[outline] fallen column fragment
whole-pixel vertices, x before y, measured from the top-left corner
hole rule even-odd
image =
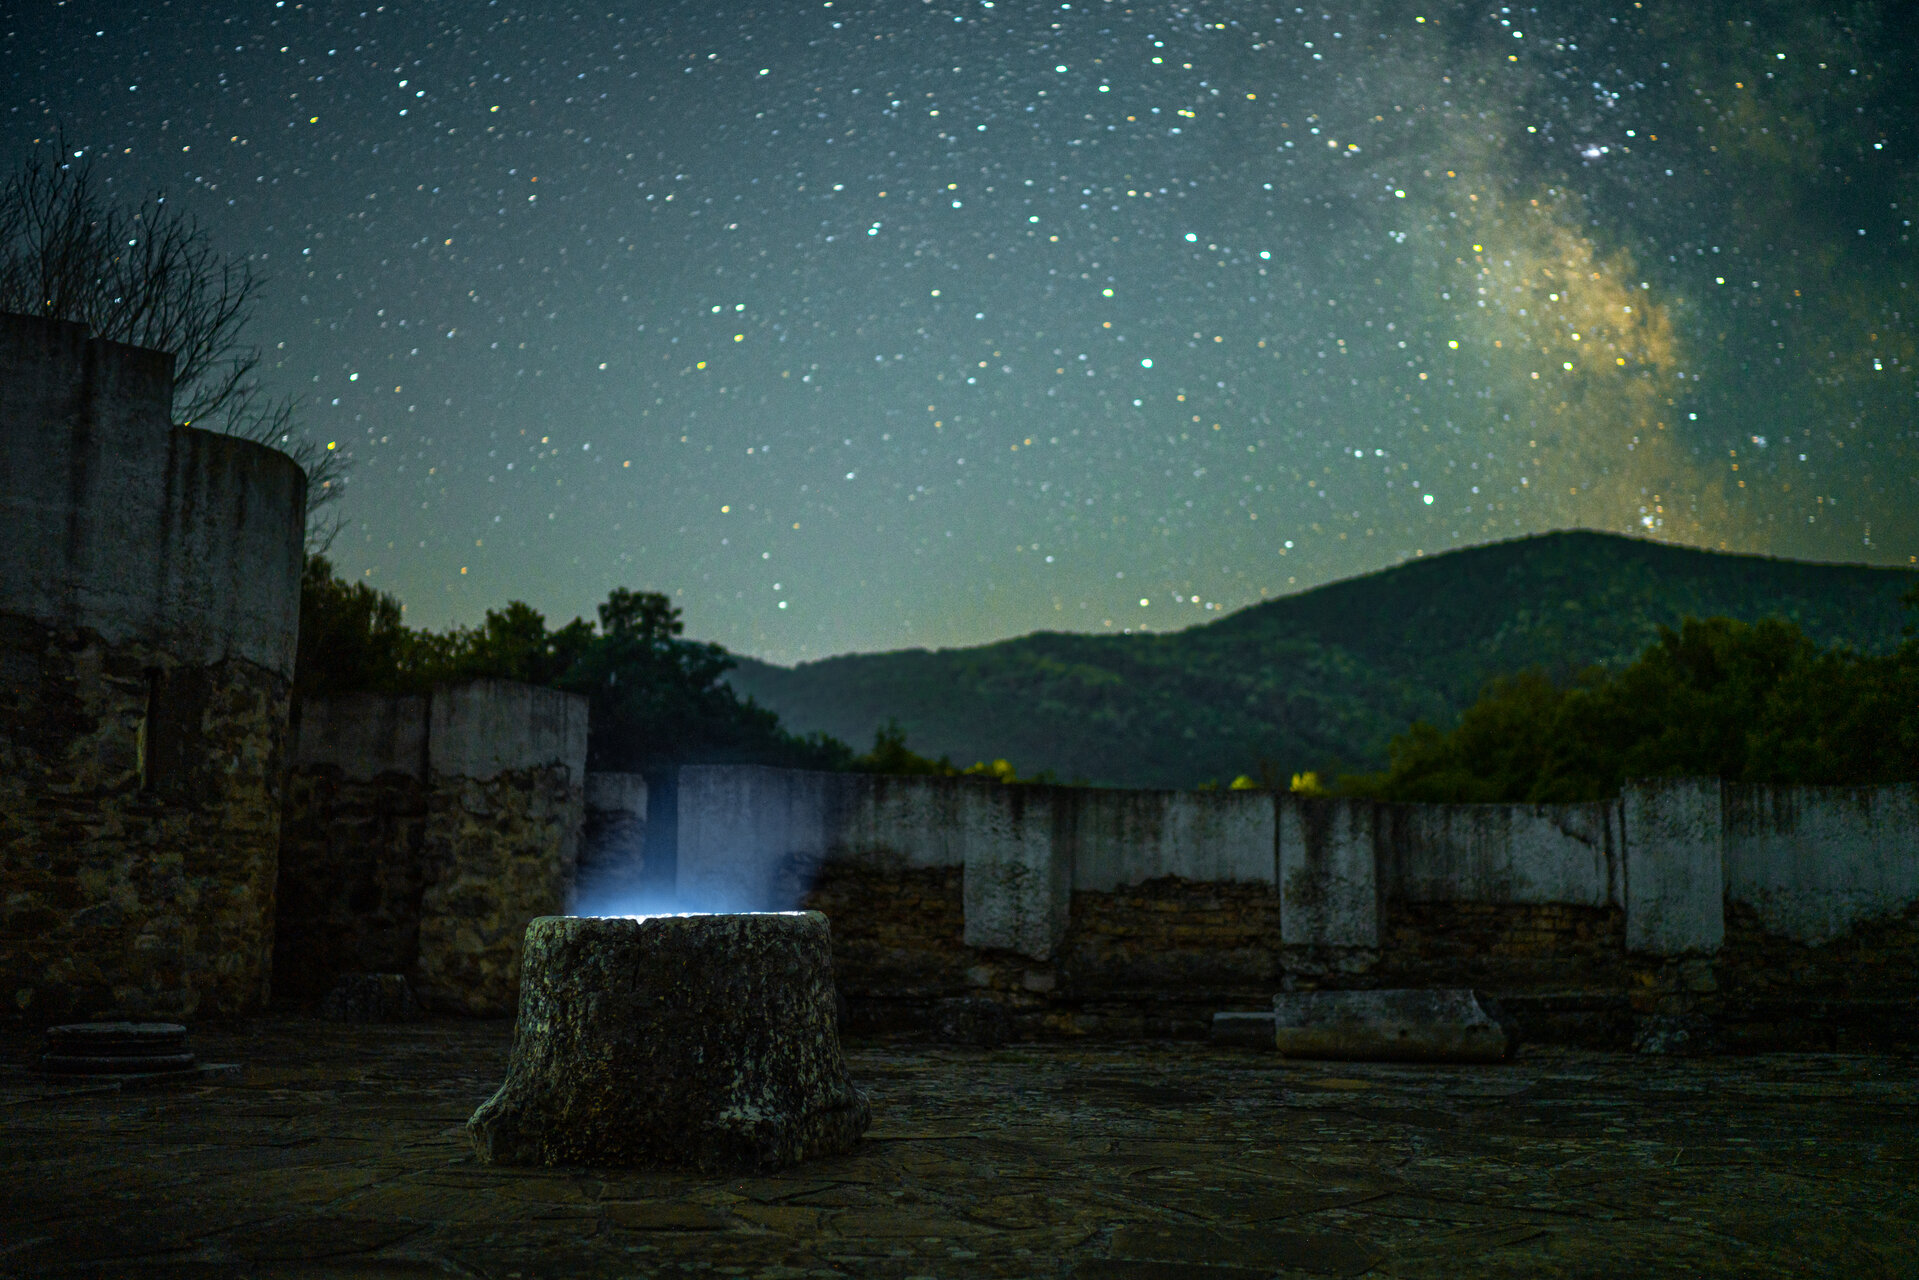
[[[1454,1062],[1497,1062],[1509,1056],[1516,1041],[1502,1021],[1497,1003],[1469,989],[1405,989],[1281,993],[1274,1000],[1275,1042],[1280,1052],[1289,1057],[1317,1059]]]

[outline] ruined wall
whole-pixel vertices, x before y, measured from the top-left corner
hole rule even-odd
[[[0,677],[0,956],[0,987],[12,1017],[35,1024],[94,1015],[187,1017],[241,1013],[261,1004],[269,982],[287,697],[295,646],[305,478],[288,457],[249,442],[171,425],[171,357],[88,338],[80,326],[0,315]]]
[[[677,889],[681,905],[692,909],[761,909],[791,906],[819,866],[830,863],[912,868],[960,867],[966,912],[965,943],[979,950],[1010,950],[1034,960],[1050,959],[1066,934],[1074,890],[1107,891],[1160,878],[1271,884],[1273,876],[1274,834],[1272,800],[1257,792],[1191,793],[1028,786],[1008,787],[972,779],[815,773],[751,766],[698,766],[678,771]]]
[[[1726,901],[1750,908],[1752,919],[1768,933],[1816,947],[1844,936],[1858,924],[1901,912],[1919,897],[1919,782],[1877,788],[1728,785],[1724,797]]]
[[[1711,1002],[1730,1039],[1745,1045],[1808,1049],[1909,1047],[1919,1043],[1919,783],[1868,788],[1726,786],[1724,942],[1714,958],[1715,989]]]
[[[919,868],[838,862],[821,866],[797,904],[827,914],[831,926],[836,984],[848,1004],[848,1026],[854,1030],[887,1030],[926,1024],[942,1004],[970,994],[967,972],[973,961],[963,941],[964,919],[960,868],[952,867]]]
[[[576,695],[500,681],[437,688],[429,699],[361,695],[339,700],[308,700],[302,711],[284,822],[277,994],[310,1001],[348,972],[406,972],[427,1006],[485,1016],[510,1013],[517,999],[519,954],[527,922],[568,909],[584,816],[586,701]]]
[[[1797,1043],[1804,1027],[1895,1024],[1919,1034],[1913,961],[1919,954],[1919,788],[1743,790],[1692,778],[1632,784],[1620,801],[1578,805],[1404,805],[1246,793],[1126,792],[713,767],[680,771],[678,885],[697,894],[721,886],[735,909],[814,905],[834,919],[837,966],[856,1026],[913,1028],[990,1041],[1015,1034],[1198,1034],[1212,1009],[1260,1007],[1278,987],[1474,986],[1498,996],[1529,1037],[1623,1047],[1648,1017],[1720,1019],[1748,1046]]]
[[[833,923],[836,971],[854,1028],[918,1029],[984,1041],[1025,1033],[1143,1034],[1178,1029],[1200,1035],[1218,1002],[1267,999],[1277,970],[1277,898],[1273,890],[1273,805],[1262,793],[1139,792],[998,784],[969,779],[810,773],[756,767],[700,766],[678,771],[678,905],[691,909],[778,909],[804,904],[827,912]]]

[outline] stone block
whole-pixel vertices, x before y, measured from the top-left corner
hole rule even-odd
[[[768,1171],[852,1148],[870,1123],[869,1103],[848,1079],[838,1036],[828,923],[816,912],[637,917],[544,917],[527,927],[518,1022],[506,1082],[469,1120],[469,1134],[482,1161],[514,1165],[664,1166],[717,1172]]]
[[[1279,994],[1274,1001],[1275,1040],[1280,1053],[1296,1058],[1393,1061],[1492,1062],[1508,1057],[1514,1045],[1494,1003],[1469,989],[1325,991]]]

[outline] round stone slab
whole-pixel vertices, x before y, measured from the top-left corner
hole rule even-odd
[[[848,1079],[837,1030],[828,923],[816,911],[633,917],[542,917],[530,922],[525,939],[518,1018],[506,1082],[471,1118],[467,1128],[481,1160],[503,1164],[679,1167],[708,1172],[768,1171],[851,1149],[870,1123],[869,1103]]]
[[[85,1055],[46,1053],[40,1059],[42,1069],[49,1073],[63,1075],[134,1075],[168,1072],[183,1072],[195,1070],[197,1063],[195,1055],[188,1052],[160,1055]]]
[[[157,1052],[174,1052],[185,1043],[186,1029],[185,1025],[159,1022],[146,1023],[113,1021],[70,1024],[49,1027],[45,1034],[49,1046],[81,1052],[95,1052],[107,1047],[117,1052],[153,1046]]]

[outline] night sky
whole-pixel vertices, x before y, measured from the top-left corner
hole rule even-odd
[[[55,135],[129,198],[156,186],[269,277],[249,336],[269,351],[271,386],[301,396],[304,430],[352,456],[337,568],[401,596],[415,625],[465,623],[516,597],[564,621],[622,585],[670,592],[693,636],[782,662],[854,650],[975,643],[1038,629],[1175,629],[1308,586],[1473,543],[1574,525],[1795,557],[1907,565],[1919,551],[1914,30],[1903,6],[1771,4],[1360,5],[991,2],[537,4],[33,3],[0,14],[0,164]]]

